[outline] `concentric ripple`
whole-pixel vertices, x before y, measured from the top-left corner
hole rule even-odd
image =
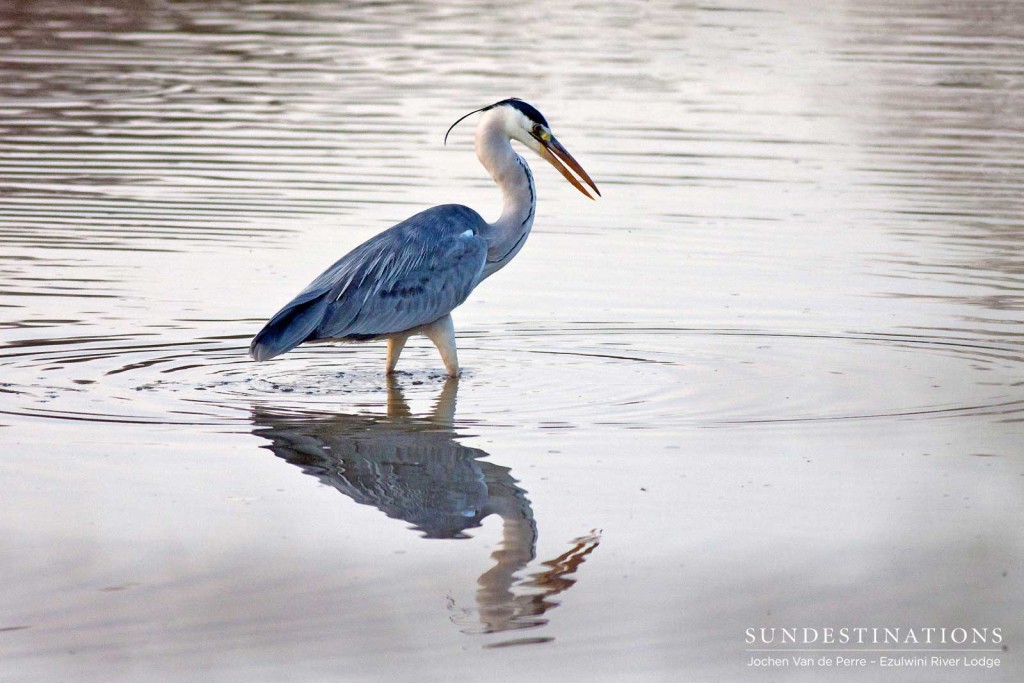
[[[568,327],[523,326],[492,332],[469,332],[460,340],[464,367],[458,419],[468,423],[559,428],[611,425],[633,428],[815,422],[860,419],[927,419],[985,415],[1017,420],[1024,411],[1024,389],[997,378],[1018,376],[1024,364],[1017,349],[948,338],[860,334],[808,335],[769,331],[592,325]],[[37,417],[102,422],[174,424],[228,424],[248,421],[253,405],[270,404],[285,409],[375,413],[386,407],[388,383],[383,372],[383,345],[305,346],[269,363],[255,364],[246,355],[246,337],[218,336],[176,341],[153,337],[102,336],[26,341],[0,348],[2,413]],[[397,382],[411,400],[433,400],[446,379],[433,349],[424,342],[407,350]]]

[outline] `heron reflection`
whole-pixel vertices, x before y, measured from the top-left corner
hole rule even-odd
[[[454,620],[467,632],[494,632],[544,625],[544,612],[558,604],[553,598],[576,583],[571,576],[600,541],[595,534],[575,540],[567,552],[542,564],[542,570],[519,576],[536,557],[537,527],[526,492],[519,486],[508,468],[483,460],[487,452],[459,443],[454,427],[454,419],[458,378],[447,379],[430,414],[414,417],[397,381],[388,377],[387,416],[283,412],[264,407],[254,408],[254,433],[267,439],[272,452],[357,502],[378,508],[389,517],[408,522],[426,538],[442,539],[466,538],[466,530],[481,526],[483,519],[495,513],[502,519],[502,540],[491,556],[494,565],[478,579],[475,610],[461,610],[450,604]]]

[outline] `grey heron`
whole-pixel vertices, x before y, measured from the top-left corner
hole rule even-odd
[[[408,338],[416,333],[428,337],[437,348],[450,377],[460,373],[451,311],[461,304],[479,283],[502,268],[520,251],[533,226],[536,204],[534,180],[527,162],[512,148],[511,141],[518,141],[553,165],[566,179],[588,198],[594,199],[583,183],[600,195],[595,183],[553,134],[544,116],[534,106],[513,97],[468,113],[451,125],[444,139],[458,123],[474,113],[481,113],[475,136],[476,155],[503,193],[503,211],[496,221],[488,224],[474,209],[452,203],[427,209],[367,240],[328,268],[271,318],[250,344],[250,354],[257,362],[272,358],[306,342],[387,340],[386,371],[391,375]]]

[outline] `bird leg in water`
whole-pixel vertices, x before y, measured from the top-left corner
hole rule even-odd
[[[387,339],[386,373],[390,375],[394,373],[398,360],[409,336],[408,334],[392,336]]]
[[[450,315],[446,315],[437,320],[422,327],[421,332],[435,344],[450,377],[456,377],[460,374],[453,321]]]

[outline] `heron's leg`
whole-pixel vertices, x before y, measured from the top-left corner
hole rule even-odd
[[[422,333],[430,339],[438,350],[450,377],[456,377],[460,374],[453,321],[450,315],[445,316],[421,328]]]
[[[386,373],[390,375],[394,372],[399,358],[409,336],[410,335],[395,335],[397,336],[388,337],[387,342]]]

